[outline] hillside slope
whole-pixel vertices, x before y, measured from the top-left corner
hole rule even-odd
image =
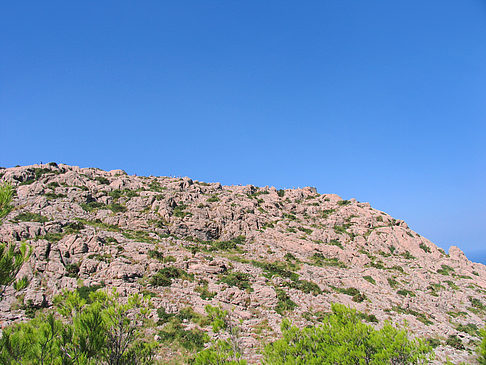
[[[29,277],[29,287],[17,292],[10,287],[0,305],[0,315],[3,325],[26,318],[33,311],[51,305],[53,296],[65,289],[97,285],[115,289],[124,296],[139,292],[150,293],[155,308],[163,308],[167,314],[189,307],[202,314],[206,304],[218,305],[231,310],[232,316],[241,323],[241,344],[248,359],[258,361],[261,344],[277,337],[282,316],[290,317],[299,327],[318,322],[319,313],[329,311],[331,302],[341,302],[369,315],[368,319],[378,325],[388,318],[397,324],[406,320],[413,334],[434,339],[439,364],[448,356],[453,362],[469,361],[477,334],[476,329],[483,326],[486,303],[486,266],[469,261],[459,248],[452,247],[448,254],[409,228],[407,224],[354,199],[347,201],[334,194],[318,194],[314,188],[276,190],[272,187],[232,186],[194,181],[188,178],[130,176],[121,170],[106,171],[52,164],[0,169],[1,182],[10,182],[15,188],[14,208],[0,226],[0,241],[27,241],[34,249],[34,253],[19,275]],[[178,267],[177,276],[152,278],[164,267]],[[180,351],[173,349],[163,355],[175,359]],[[455,348],[446,344],[448,337],[455,339]],[[187,327],[198,326],[188,321]]]

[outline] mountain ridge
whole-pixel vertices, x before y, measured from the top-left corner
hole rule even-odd
[[[9,287],[6,299],[0,303],[0,317],[6,324],[27,318],[25,305],[30,302],[34,311],[52,305],[52,298],[63,290],[104,285],[126,295],[145,291],[151,293],[155,308],[164,308],[164,312],[175,313],[188,306],[201,313],[207,303],[231,309],[234,316],[241,321],[244,355],[251,362],[258,361],[262,341],[278,337],[278,325],[284,316],[303,326],[318,322],[317,313],[329,310],[331,302],[339,302],[353,307],[380,323],[388,319],[396,323],[406,320],[413,335],[435,339],[438,364],[448,358],[454,361],[469,361],[486,309],[486,266],[469,261],[458,247],[452,246],[447,253],[409,228],[407,224],[354,199],[345,200],[334,194],[318,194],[315,188],[283,189],[198,182],[188,178],[128,176],[122,169],[109,171],[51,163],[0,169],[0,181],[10,183],[15,187],[14,208],[3,220],[0,230],[0,241],[28,241],[35,253],[18,276],[28,276],[29,285],[19,293]],[[178,275],[169,278],[158,275],[166,268],[177,268]],[[452,338],[459,339],[454,348]]]

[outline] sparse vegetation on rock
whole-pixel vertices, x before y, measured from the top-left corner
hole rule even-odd
[[[410,336],[424,339],[433,346],[437,363],[475,363],[486,311],[486,267],[470,262],[458,248],[452,247],[447,254],[409,228],[407,224],[354,199],[344,200],[333,194],[319,194],[312,188],[278,190],[272,187],[232,186],[194,181],[188,178],[131,176],[120,170],[108,171],[57,164],[45,164],[4,169],[0,178],[0,242],[5,242],[3,254],[11,258],[9,279],[2,282],[3,299],[0,303],[0,318],[11,332],[15,327],[29,332],[28,326],[47,329],[49,320],[57,328],[73,328],[74,318],[58,314],[57,294],[66,290],[74,292],[90,307],[92,294],[117,292],[117,301],[124,306],[133,295],[144,295],[147,309],[139,340],[154,346],[143,350],[153,354],[152,362],[167,363],[214,362],[261,363],[265,358],[262,352],[266,345],[286,338],[279,326],[285,317],[294,323],[291,333],[328,323],[332,303],[338,302],[356,311],[359,319],[379,329],[388,321],[399,327],[406,320]],[[223,312],[234,330],[214,329],[211,323]],[[12,258],[20,252],[26,264],[18,265]],[[131,318],[137,312],[133,307],[126,315]],[[91,360],[101,363],[107,359],[99,357]],[[208,313],[208,305],[219,309]],[[21,253],[22,241],[27,251]],[[54,313],[54,323],[48,318]]]

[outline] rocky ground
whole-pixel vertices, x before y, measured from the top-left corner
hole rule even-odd
[[[204,313],[204,305],[213,304],[228,309],[241,326],[240,340],[246,358],[257,363],[262,345],[279,335],[279,325],[284,315],[300,326],[318,322],[319,314],[330,310],[330,303],[341,302],[366,314],[367,321],[378,326],[387,319],[401,325],[405,319],[413,335],[430,338],[434,345],[438,364],[448,358],[455,363],[462,361],[471,362],[478,328],[482,327],[486,306],[486,266],[470,262],[458,247],[452,247],[448,254],[409,228],[407,224],[354,199],[347,201],[334,194],[319,194],[312,188],[278,190],[272,187],[232,186],[194,181],[188,178],[129,176],[123,170],[106,171],[51,163],[40,165],[0,169],[1,180],[15,186],[14,208],[0,226],[0,242],[25,241],[33,247],[33,255],[18,276],[28,276],[29,286],[19,292],[10,287],[0,305],[0,318],[3,325],[26,319],[33,311],[50,306],[54,295],[67,288],[98,286],[115,289],[123,296],[140,292],[150,294],[155,308],[164,308],[168,314],[191,306],[195,312]],[[169,348],[163,355],[166,359],[178,357],[179,350]],[[171,277],[163,277],[164,268],[173,268]],[[198,326],[190,321],[184,324],[188,327]]]

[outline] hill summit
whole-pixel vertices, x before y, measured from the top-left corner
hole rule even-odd
[[[0,315],[3,325],[24,320],[37,311],[52,305],[53,298],[65,289],[100,288],[115,289],[123,297],[136,293],[149,294],[153,305],[154,337],[161,341],[155,330],[164,327],[159,318],[189,308],[195,313],[203,314],[207,303],[227,309],[239,324],[243,356],[251,362],[258,362],[262,344],[278,337],[282,318],[287,317],[300,327],[318,323],[320,314],[329,311],[332,303],[338,302],[357,309],[368,322],[379,327],[386,319],[401,325],[405,319],[413,335],[428,338],[435,347],[438,364],[449,358],[453,362],[470,360],[486,310],[486,266],[469,261],[459,248],[452,246],[448,253],[409,228],[407,224],[354,199],[345,200],[334,194],[320,194],[312,187],[279,190],[273,187],[233,186],[195,181],[189,178],[128,176],[123,170],[108,171],[51,163],[47,164],[0,169],[0,181],[10,183],[16,191],[12,204],[13,208],[0,225],[0,242],[26,241],[33,249],[33,254],[18,276],[28,278],[28,285],[19,291],[9,286],[0,307]],[[211,330],[188,319],[183,322],[185,328],[198,328],[214,336]],[[181,351],[167,347],[166,360],[176,359]]]

